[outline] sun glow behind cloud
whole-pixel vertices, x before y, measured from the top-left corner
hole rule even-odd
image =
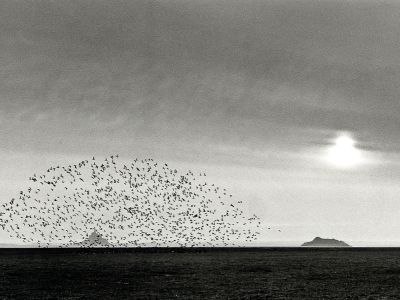
[[[362,153],[356,146],[356,142],[350,135],[346,134],[340,134],[334,141],[333,145],[330,146],[327,150],[326,156],[326,160],[332,165],[338,168],[344,169],[348,169],[353,168],[363,163],[364,161]]]

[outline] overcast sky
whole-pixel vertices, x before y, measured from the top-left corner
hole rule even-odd
[[[303,241],[318,236],[354,241],[400,242],[400,22],[400,5],[394,1],[263,1],[259,0],[119,1],[82,0],[50,1],[4,1],[0,1],[0,201],[8,201],[25,185],[28,177],[57,163],[70,163],[96,155],[101,158],[117,152],[126,160],[149,157],[169,162],[177,168],[205,171],[212,180],[232,191],[247,204],[249,211],[260,216],[264,225],[273,228],[262,233],[261,241]],[[335,168],[324,160],[325,153],[335,138],[342,133],[352,136],[364,160],[360,165],[346,170]],[[0,241],[7,241],[7,236],[0,232]]]

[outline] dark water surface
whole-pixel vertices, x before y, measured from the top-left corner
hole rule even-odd
[[[144,248],[140,249],[0,249],[0,299],[400,299],[400,248],[362,248],[328,249],[292,248],[202,248],[183,249],[165,248],[161,249]]]

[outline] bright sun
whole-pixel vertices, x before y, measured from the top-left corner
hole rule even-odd
[[[339,168],[351,168],[359,164],[362,160],[361,153],[355,146],[356,142],[348,135],[342,134],[335,139],[334,143],[328,150],[327,156],[327,160],[333,165]]]

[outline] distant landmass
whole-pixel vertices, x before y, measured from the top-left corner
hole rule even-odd
[[[301,246],[304,247],[349,247],[351,246],[343,241],[342,241],[334,239],[325,239],[323,238],[317,237],[312,240],[313,241],[303,243]]]
[[[0,248],[36,248],[39,247],[35,244],[22,244],[6,243],[0,243]]]
[[[71,246],[76,247],[109,247],[112,245],[104,238],[103,238],[101,234],[96,231],[94,231],[83,241],[81,242],[75,243]]]

